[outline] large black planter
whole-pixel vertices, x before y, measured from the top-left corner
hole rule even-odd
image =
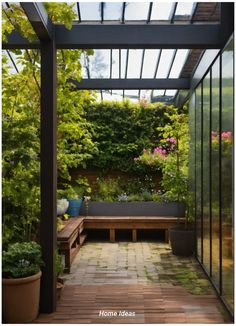
[[[172,247],[172,251],[174,255],[185,256],[192,256],[195,250],[195,231],[192,229],[186,229],[182,227],[177,227],[179,228],[171,228],[169,231],[171,247]]]
[[[179,203],[173,202],[165,203],[153,202],[148,202],[89,202],[87,212],[84,202],[80,213],[81,215],[98,216],[166,216],[185,217],[185,203]]]

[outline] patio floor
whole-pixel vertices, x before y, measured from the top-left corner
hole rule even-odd
[[[48,315],[40,315],[35,322],[40,323],[229,323],[230,321],[205,275],[194,258],[183,258],[172,255],[169,245],[159,242],[139,242],[135,243],[127,242],[110,243],[106,242],[89,242],[84,245],[75,259],[71,269],[71,274],[65,275],[66,284],[55,313]],[[108,314],[113,316],[104,316]]]

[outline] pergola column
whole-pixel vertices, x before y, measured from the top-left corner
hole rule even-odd
[[[55,311],[56,307],[56,277],[55,262],[56,240],[56,202],[57,180],[57,125],[56,94],[57,67],[56,64],[56,48],[54,40],[41,42],[41,139],[41,150],[40,154],[41,160],[41,209],[40,232],[40,238],[43,258],[45,265],[42,270],[40,308],[40,312],[49,313]]]

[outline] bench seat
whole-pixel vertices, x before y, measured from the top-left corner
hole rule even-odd
[[[144,230],[149,229],[165,230],[165,241],[169,243],[169,228],[176,226],[185,222],[185,217],[163,216],[104,216],[87,216],[84,220],[84,229],[109,229],[110,233],[110,241],[113,242],[115,241],[115,229],[132,229],[132,239],[134,242],[137,241],[137,230],[140,229]]]
[[[80,248],[85,240],[86,236],[83,231],[84,231],[84,218],[82,217],[74,217],[64,222],[65,226],[64,227],[57,235],[57,239],[58,243],[59,251],[65,255],[65,267],[64,271],[68,273],[70,272],[70,268],[71,264]]]

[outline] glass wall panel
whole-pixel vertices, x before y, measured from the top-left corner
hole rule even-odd
[[[223,296],[230,306],[233,307],[233,188],[233,121],[233,106],[234,102],[233,91],[233,40],[232,40],[222,54],[222,116],[221,145],[221,199],[222,233],[222,286]]]
[[[193,93],[190,100],[189,107],[189,130],[190,134],[189,153],[189,185],[190,199],[189,216],[193,221],[195,217],[195,93]]]
[[[220,193],[219,184],[219,128],[220,110],[219,106],[220,78],[220,62],[219,57],[212,67],[212,97],[211,120],[211,204],[212,226],[212,277],[215,284],[219,289],[219,272],[220,268],[219,259],[220,252],[219,221],[219,198]]]
[[[203,108],[202,115],[203,113],[202,126],[203,130],[202,131],[202,170],[203,176],[202,174],[203,179],[202,190],[203,194],[202,198],[203,228],[203,263],[209,273],[210,269],[210,180],[209,176],[210,172],[210,167],[209,163],[210,155],[210,73],[208,73],[203,81]]]
[[[195,115],[196,123],[196,185],[195,183],[196,188],[196,192],[195,196],[196,202],[196,221],[197,243],[197,255],[201,260],[201,219],[202,215],[201,208],[201,172],[202,174],[201,165],[202,154],[201,151],[201,131],[202,127],[201,122],[201,109],[202,105],[201,90],[201,83],[196,90],[196,113],[195,111],[196,117]]]

